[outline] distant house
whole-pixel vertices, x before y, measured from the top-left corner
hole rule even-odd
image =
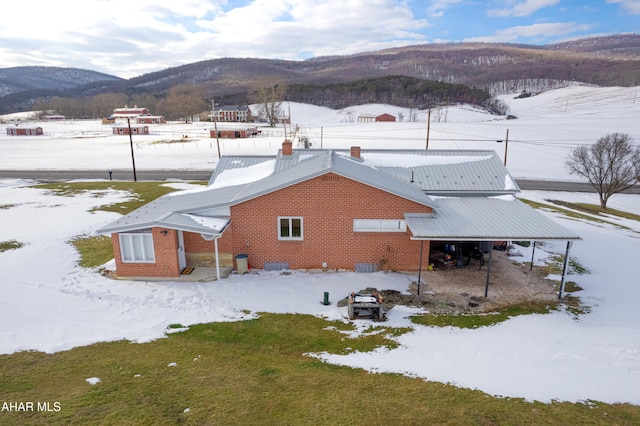
[[[18,125],[13,126],[6,128],[7,135],[11,135],[16,136],[21,135],[25,136],[38,135],[43,135],[43,131],[42,127],[36,126]]]
[[[131,125],[131,135],[144,135],[149,134],[149,127],[145,125]],[[129,135],[129,125],[114,125],[113,128],[113,135]]]
[[[111,117],[116,118],[135,118],[142,115],[151,115],[147,108],[140,108],[136,106],[132,108],[126,106],[122,108],[116,108],[113,113]]]
[[[60,120],[64,120],[66,117],[63,115],[46,115],[43,117],[45,121],[51,121]]]
[[[358,122],[394,122],[396,121],[396,117],[392,115],[386,113],[378,115],[379,114],[363,114],[358,116]]]
[[[456,259],[491,250],[493,243],[508,240],[536,241],[580,239],[575,234],[516,198],[519,188],[494,150],[361,150],[358,146],[347,150],[293,150],[291,142],[285,141],[276,156],[222,156],[206,188],[161,197],[107,225],[97,232],[111,235],[118,277],[178,277],[187,268],[201,267],[203,259],[217,267],[225,259],[235,259],[238,271],[244,270],[248,261],[255,269],[338,269],[364,272],[377,270],[418,271],[434,259]]]
[[[250,110],[248,106],[228,105],[224,105],[226,106],[215,107],[213,114],[208,115],[212,120],[216,120],[220,122],[246,122],[250,121]]]
[[[163,116],[143,115],[136,117],[136,122],[139,124],[161,124],[166,123],[165,117]]]
[[[260,133],[256,127],[250,127],[248,128],[226,129],[218,129],[217,137],[220,138],[234,139],[235,138],[245,138],[257,136]],[[215,129],[210,129],[210,137],[215,139],[216,135]]]

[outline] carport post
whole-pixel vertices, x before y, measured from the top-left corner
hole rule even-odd
[[[486,280],[485,291],[484,297],[488,297],[488,291],[490,278],[491,270],[491,266],[492,254],[493,250],[491,250],[490,253],[488,263],[488,267]]]
[[[530,270],[531,272],[533,268],[534,258],[535,251],[536,245],[536,241],[533,242],[532,258],[531,259]]]
[[[567,244],[564,261],[561,281],[559,293],[559,299],[561,299],[564,291],[567,272],[569,259],[569,255],[570,249],[572,245],[572,241],[568,241]]]

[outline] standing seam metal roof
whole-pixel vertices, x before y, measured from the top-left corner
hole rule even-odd
[[[514,197],[510,196],[482,197],[438,198],[440,206],[434,219],[423,215],[406,213],[405,218],[414,239],[439,240],[478,240],[482,241],[509,240],[569,240],[580,239],[578,236]]]

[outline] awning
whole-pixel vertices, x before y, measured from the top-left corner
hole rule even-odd
[[[405,213],[405,219],[414,240],[437,240],[482,241],[515,240],[531,241],[540,240],[579,240],[579,236],[512,196],[501,196],[497,197],[481,197],[439,198],[435,215],[415,213]]]

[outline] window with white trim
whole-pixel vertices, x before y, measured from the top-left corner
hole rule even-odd
[[[124,263],[154,263],[155,261],[153,238],[150,230],[146,231],[141,231],[133,233],[123,233],[119,234],[121,258]]]
[[[354,232],[406,232],[406,223],[404,220],[386,219],[354,219],[353,224],[353,228]]]
[[[278,240],[303,240],[303,217],[278,217]]]

